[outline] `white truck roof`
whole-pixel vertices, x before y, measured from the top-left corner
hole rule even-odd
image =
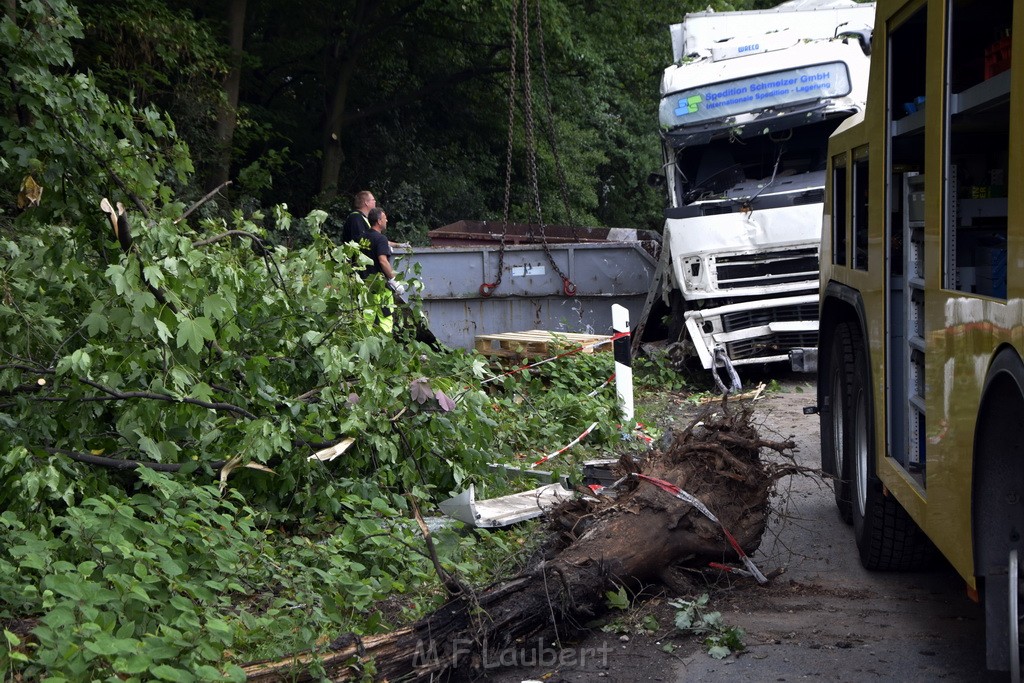
[[[761,10],[718,12],[710,11],[686,14],[683,22],[670,26],[674,62],[679,63],[686,56],[696,53],[703,57],[722,58],[713,55],[712,50],[731,56],[739,56],[735,44],[749,42],[771,34],[770,42],[776,50],[784,42],[792,44],[800,40],[828,38],[835,36],[838,27],[851,31],[871,29],[874,21],[875,3],[858,3],[853,0],[790,0],[771,9]]]

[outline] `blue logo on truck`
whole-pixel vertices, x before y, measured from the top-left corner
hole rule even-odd
[[[674,114],[678,117],[680,117],[697,112],[698,106],[702,101],[702,97],[699,95],[695,95],[679,100],[678,107],[674,110]]]

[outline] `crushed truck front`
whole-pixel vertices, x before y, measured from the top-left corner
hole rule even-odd
[[[678,60],[663,73],[659,116],[662,130],[665,185],[668,197],[663,243],[670,251],[670,266],[662,289],[672,310],[671,339],[682,352],[708,369],[725,361],[735,365],[789,360],[790,350],[817,346],[818,254],[823,206],[828,136],[848,116],[864,108],[874,4],[797,0],[770,11],[691,14],[672,30]]]

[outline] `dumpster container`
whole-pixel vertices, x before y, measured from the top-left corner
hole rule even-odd
[[[440,342],[452,347],[472,349],[476,335],[539,329],[557,332],[611,334],[611,304],[618,303],[629,309],[631,322],[637,323],[654,277],[661,238],[654,232],[615,228],[571,228],[564,226],[545,226],[542,240],[539,226],[509,223],[503,234],[501,221],[461,221],[429,232],[431,247],[395,249],[396,269],[403,277],[410,277],[418,265],[418,278],[424,283],[423,306],[431,330]],[[551,258],[576,288],[572,296],[565,295],[562,279],[552,265]],[[500,283],[488,297],[481,292],[481,285],[497,281],[499,260],[502,264]]]

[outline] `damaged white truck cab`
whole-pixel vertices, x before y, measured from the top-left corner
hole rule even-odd
[[[770,10],[693,13],[671,27],[674,63],[663,73],[659,116],[663,141],[664,179],[668,197],[663,238],[671,259],[661,288],[672,313],[669,333],[675,355],[698,361],[705,368],[789,360],[792,349],[807,350],[804,370],[813,371],[818,323],[818,256],[823,207],[828,137],[843,119],[864,108],[875,3],[856,3],[851,0],[793,0]]]

